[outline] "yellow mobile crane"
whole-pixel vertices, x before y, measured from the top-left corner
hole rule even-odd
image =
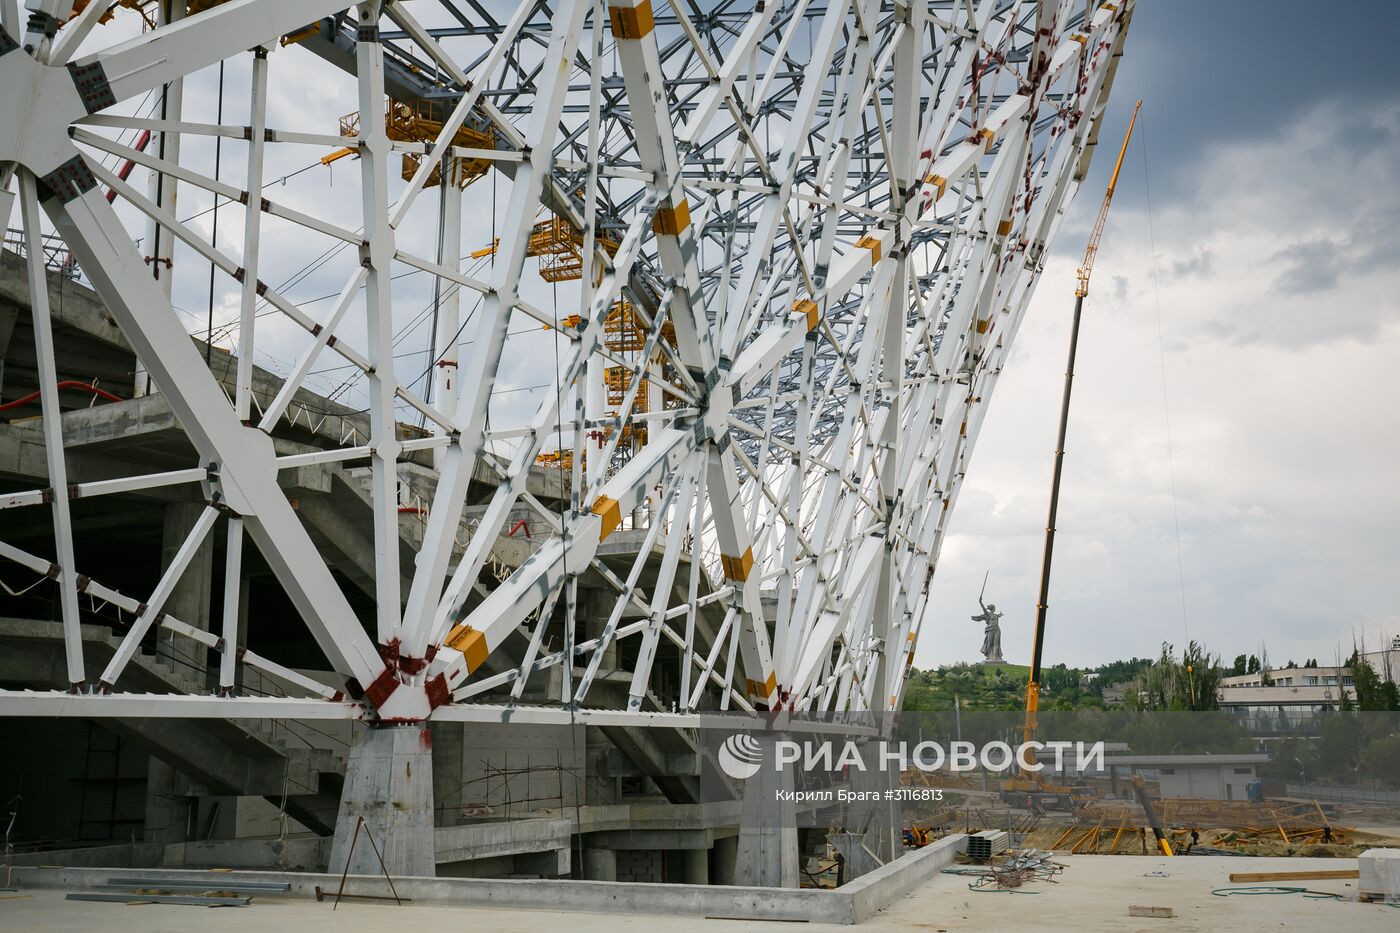
[[[1048,602],[1049,581],[1070,401],[1082,308],[1108,213],[1141,103],[1139,99],[1134,110],[1078,271],[1067,364],[1059,422],[1036,617],[1033,655],[1027,684],[1024,742],[1032,742],[1036,734],[1045,624]],[[1031,767],[1035,762],[1022,760],[1022,776],[1003,782],[1001,797],[1008,802],[1032,807],[1073,809],[1092,795],[1091,789],[1083,785],[1053,785],[1047,782]]]

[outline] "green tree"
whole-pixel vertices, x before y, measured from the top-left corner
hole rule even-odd
[[[1400,735],[1392,735],[1371,741],[1363,751],[1361,757],[1362,768],[1367,776],[1380,780],[1392,787],[1400,786]]]
[[[1258,657],[1251,654],[1248,658],[1245,673],[1252,674],[1260,671],[1260,663]]]
[[[1232,676],[1238,676],[1243,675],[1249,672],[1247,669],[1248,659],[1247,655],[1241,655],[1236,656],[1230,672]]]
[[[1364,658],[1360,657],[1359,652],[1354,652],[1350,664],[1358,709],[1365,711],[1384,710],[1388,708],[1387,703],[1388,698],[1380,677],[1373,666]]]
[[[1164,643],[1159,658],[1151,666],[1140,671],[1130,692],[1130,707],[1152,710],[1213,710],[1218,708],[1216,692],[1221,678],[1220,657],[1208,652],[1194,640],[1189,643],[1178,662],[1171,643]]]

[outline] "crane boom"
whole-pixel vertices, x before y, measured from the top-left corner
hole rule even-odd
[[[1048,606],[1048,592],[1060,486],[1078,338],[1084,298],[1088,295],[1090,277],[1112,199],[1141,104],[1140,99],[1135,107],[1079,269],[1067,364],[1059,423],[1035,625],[1032,661],[1027,685],[1024,741],[1028,743],[1034,739],[1039,696],[1045,623]],[[1023,762],[1023,768],[1030,774],[1029,762]]]
[[[1083,258],[1077,273],[1076,297],[1081,299],[1087,296],[1090,278],[1109,210],[1134,126],[1142,101],[1139,99],[1135,107],[1094,225],[1085,250]]]

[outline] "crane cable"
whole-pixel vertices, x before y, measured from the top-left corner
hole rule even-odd
[[[1186,592],[1184,581],[1184,563],[1175,475],[1173,439],[1160,296],[1160,286],[1155,243],[1155,231],[1152,208],[1146,122],[1144,121],[1140,144],[1144,174],[1144,186],[1149,239],[1149,256],[1152,274],[1158,349],[1170,490],[1171,494],[1183,633],[1187,643],[1183,652],[1189,650],[1190,639]],[[1183,654],[1193,708],[1195,704],[1195,692],[1192,665]]]

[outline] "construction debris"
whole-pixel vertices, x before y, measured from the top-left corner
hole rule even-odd
[[[225,881],[220,879],[198,880],[174,880],[162,878],[113,877],[96,886],[101,889],[120,889],[94,892],[76,892],[67,894],[67,900],[133,904],[163,904],[209,906],[249,906],[253,895],[286,894],[290,892],[290,883],[281,882]]]
[[[1359,834],[1353,827],[1335,825],[1319,803],[1309,800],[1223,801],[1168,797],[1160,801],[1161,822],[1172,847],[1177,854],[1220,855],[1238,854],[1317,857],[1324,856],[1354,857],[1360,855],[1366,834]],[[1124,800],[1095,802],[1079,809],[1070,823],[1049,824],[1024,842],[1077,854],[1153,854],[1156,850],[1146,832],[1149,823],[1140,804]]]
[[[245,896],[176,895],[145,894],[141,893],[112,893],[76,892],[67,894],[66,899],[72,901],[90,901],[128,904],[126,905],[155,904],[218,907],[232,906],[239,907],[249,906],[252,898]]]
[[[1053,853],[1032,849],[1014,851],[1002,858],[993,859],[987,866],[966,866],[944,869],[944,873],[975,876],[968,886],[972,891],[1015,891],[1019,893],[1039,893],[1018,890],[1029,882],[1042,881],[1054,883],[1056,875],[1064,871],[1065,865],[1053,861]]]

